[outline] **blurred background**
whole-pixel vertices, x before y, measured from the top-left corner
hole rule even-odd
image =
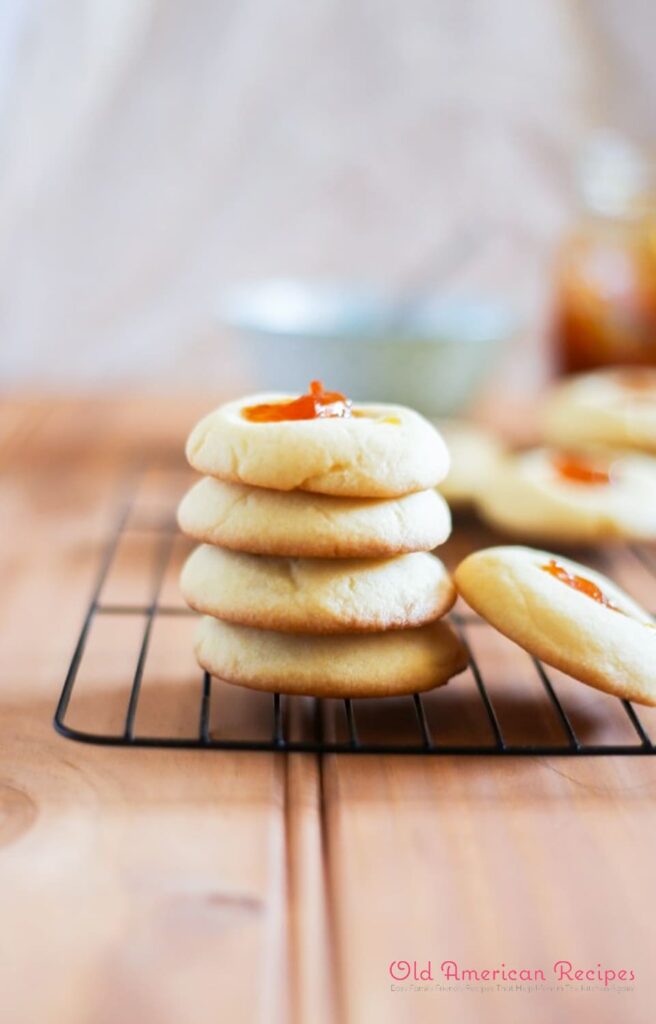
[[[564,287],[559,276],[596,198],[609,199],[608,173],[590,183],[590,151],[597,170],[611,153],[611,219],[617,220],[617,199],[643,202],[656,105],[655,10],[650,0],[249,0],[240,3],[218,0],[6,0],[0,7],[0,370],[3,391],[236,391],[252,383],[254,355],[244,331],[244,285],[269,279],[354,283],[386,298],[384,334],[407,334],[408,311],[427,296],[457,301],[457,316],[439,331],[472,332],[467,310],[483,296],[503,315],[494,323],[509,342],[499,347],[483,386],[529,395],[563,359],[552,343]],[[641,309],[628,331],[654,331],[653,261],[656,236],[652,220],[640,237],[651,246],[651,265],[640,264],[638,300],[633,265],[623,252],[604,262],[602,277],[627,306],[627,288]],[[227,316],[225,295],[242,285],[239,310]],[[636,213],[632,208],[629,246],[635,243]],[[303,339],[314,333],[294,321]]]

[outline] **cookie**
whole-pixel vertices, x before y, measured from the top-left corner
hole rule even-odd
[[[200,421],[191,432],[186,449],[188,462],[200,472],[223,480],[282,491],[299,490],[323,494],[364,498],[394,497],[434,487],[448,471],[448,451],[438,432],[419,414],[402,406],[356,403],[349,417],[326,417],[275,422],[255,422],[246,418],[247,410],[256,406],[290,401],[290,396],[260,393],[223,405]]]
[[[503,634],[546,663],[601,691],[643,704],[656,705],[656,621],[614,583],[598,572],[558,555],[525,547],[508,546],[486,549],[468,556],[459,566],[455,574],[456,587],[469,605]]]
[[[545,436],[548,442],[556,446],[582,446],[598,444],[622,448],[633,448],[656,453],[656,368],[627,368],[598,371],[575,377],[557,386],[546,399],[543,418]]]
[[[413,627],[443,616],[455,601],[455,589],[446,569],[436,557],[427,553],[404,554],[387,559],[294,559],[238,553],[202,544],[189,556],[181,575],[181,588],[185,601],[194,609],[227,621],[264,629],[304,633],[362,632]]]
[[[483,519],[496,528],[522,538],[552,540],[568,543],[590,543],[609,540],[656,540],[656,458],[635,453],[616,457],[597,450],[586,454],[537,449],[509,457],[499,463],[485,490],[478,495],[478,510]]]
[[[451,531],[451,519],[448,505],[433,489],[412,493],[397,499],[362,499],[315,495],[302,491],[283,492],[224,482],[207,476],[195,484],[183,499],[178,510],[178,521],[183,532],[197,540],[238,551],[269,555],[322,558],[383,557],[405,552],[430,550],[446,541]]]
[[[502,444],[492,433],[466,421],[456,420],[434,420],[433,422],[445,440],[450,457],[450,464],[448,474],[438,486],[438,490],[452,506],[464,506],[472,504],[491,478],[502,455]]]
[[[438,621],[412,630],[365,635],[317,636],[288,634],[231,624],[207,616],[198,623],[195,646],[196,656],[202,668],[225,681],[264,691],[327,697],[353,698],[394,696],[423,691],[442,685],[467,666],[467,653],[451,626]]]

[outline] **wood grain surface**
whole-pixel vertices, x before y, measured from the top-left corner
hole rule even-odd
[[[144,1024],[231,1022],[453,1022],[552,1021],[642,1022],[650,1018],[656,990],[653,970],[656,759],[350,757],[99,748],[69,742],[53,732],[51,717],[116,508],[117,490],[131,460],[171,460],[205,401],[62,401],[7,398],[0,406],[2,742],[0,746],[0,984],[3,1024],[111,1024],[138,1019]],[[476,991],[461,984],[456,990],[392,991],[388,964],[400,960],[433,961],[436,983],[444,959],[471,968],[510,966],[550,969],[558,959],[578,966],[634,969],[633,990]],[[188,646],[188,619],[154,633],[139,711],[140,727],[154,735],[194,728],[198,677]],[[484,630],[472,642],[493,666],[497,710],[506,734],[549,738],[555,727],[548,703],[514,646]],[[138,637],[125,622],[94,635],[73,716],[80,723],[116,723]],[[557,689],[582,736],[623,738],[628,724],[613,701],[559,677]],[[485,729],[465,675],[429,701],[431,720],[447,739]],[[135,529],[106,586],[113,601],[142,595],[148,540]],[[139,498],[141,512],[170,506],[188,476],[181,470],[149,477]],[[251,695],[233,688],[222,703],[222,730],[262,729]],[[656,585],[640,562],[611,557],[613,574],[653,607]],[[406,728],[392,705],[370,709],[364,723],[373,732]],[[173,577],[185,544],[178,544],[164,582],[166,601],[178,601]]]

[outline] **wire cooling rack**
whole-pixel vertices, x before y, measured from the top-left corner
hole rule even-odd
[[[187,608],[161,600],[163,585],[179,535],[171,505],[153,517],[139,512],[134,495],[124,503],[119,520],[107,542],[91,597],[54,716],[55,730],[68,739],[94,744],[118,746],[311,753],[537,756],[652,755],[656,750],[645,724],[632,704],[586,690],[589,699],[601,701],[597,722],[612,713],[623,721],[622,740],[608,739],[606,730],[601,729],[602,738],[582,735],[552,679],[552,671],[533,658],[531,671],[551,711],[552,725],[548,741],[533,741],[529,735],[507,735],[498,713],[496,687],[488,678],[495,665],[473,653],[475,630],[492,629],[473,613],[455,613],[449,617],[469,651],[470,693],[484,727],[483,734],[442,742],[434,720],[439,719],[442,690],[394,699],[394,714],[403,717],[404,725],[400,735],[369,736],[372,709],[387,704],[389,699],[348,700],[338,701],[249,692],[249,702],[257,702],[258,737],[248,737],[248,722],[241,721],[242,735],[220,733],[223,692],[237,690],[199,670],[195,682],[187,680],[185,685],[195,691],[197,725],[186,735],[149,734],[138,729],[138,714],[155,624],[193,616]],[[118,727],[104,731],[93,719],[82,727],[69,722],[91,640],[100,623],[111,619],[138,622],[140,628],[134,664],[115,691],[119,700]],[[148,599],[113,602],[105,598],[106,584],[116,565],[117,553],[125,536],[132,532],[149,538],[154,555],[147,569]],[[645,570],[656,579],[656,560],[651,552],[632,551]],[[300,718],[292,714],[294,704],[302,705],[302,733],[289,724]],[[460,683],[456,679],[449,688],[457,710]],[[335,732],[334,722],[337,712],[343,726]],[[471,706],[465,719],[472,720]]]

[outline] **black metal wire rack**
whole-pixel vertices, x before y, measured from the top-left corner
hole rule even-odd
[[[131,521],[129,529],[150,533],[155,539],[156,556],[151,569],[149,601],[114,604],[103,600],[103,589],[134,508],[130,500],[124,506],[101,561],[91,597],[54,716],[54,728],[66,738],[92,744],[140,747],[210,749],[214,750],[361,754],[533,756],[653,755],[656,748],[639,714],[630,702],[615,700],[630,731],[630,742],[589,742],[580,736],[551,679],[549,670],[536,659],[532,659],[537,679],[553,711],[560,732],[555,742],[541,743],[506,739],[495,705],[495,697],[486,679],[486,670],[472,650],[467,633],[483,621],[473,614],[452,614],[450,618],[468,648],[475,691],[488,728],[485,742],[440,742],[435,735],[421,693],[404,698],[413,723],[410,737],[397,742],[362,739],[360,724],[363,706],[382,701],[341,701],[345,727],[339,739],[326,731],[325,700],[314,698],[306,734],[299,739],[289,734],[282,703],[308,699],[261,693],[254,696],[265,710],[270,726],[266,738],[223,737],[210,727],[212,711],[221,715],[216,705],[216,681],[199,669],[197,730],[190,736],[157,736],[141,734],[135,725],[154,624],[163,618],[193,615],[187,608],[162,603],[159,597],[178,531],[172,515]],[[114,732],[75,728],[66,721],[92,631],[101,619],[114,616],[140,618],[143,625],[135,664],[122,717],[122,728]],[[644,567],[656,577],[656,561],[648,554],[638,553]]]

